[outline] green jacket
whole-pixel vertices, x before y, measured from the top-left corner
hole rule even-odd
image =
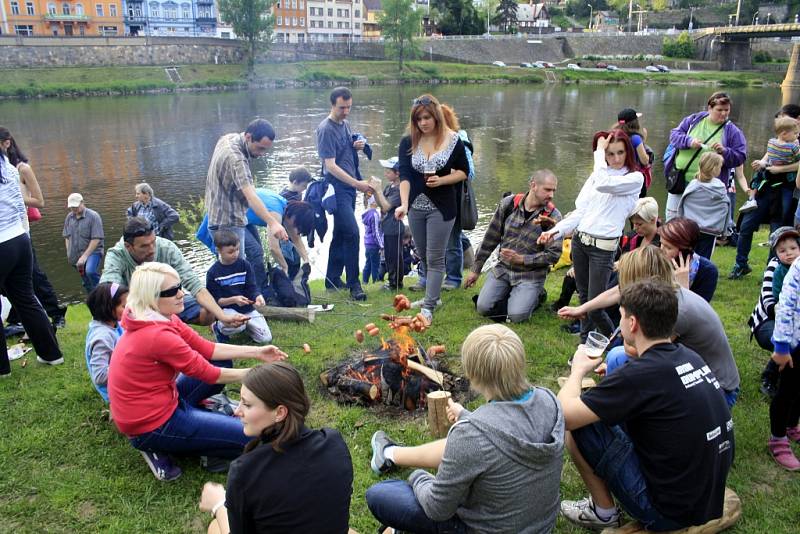
[[[167,264],[174,268],[180,277],[183,288],[194,296],[205,287],[202,281],[197,276],[176,245],[168,239],[156,237],[156,252],[154,261]],[[129,286],[131,276],[137,265],[125,247],[123,237],[117,244],[107,251],[103,271],[100,282],[115,282]]]

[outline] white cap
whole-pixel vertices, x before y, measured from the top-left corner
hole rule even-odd
[[[386,160],[379,160],[380,163],[382,167],[389,169],[397,169],[399,164],[399,160],[396,156]]]
[[[80,193],[73,193],[68,196],[67,203],[67,208],[72,208],[79,207],[84,200]]]

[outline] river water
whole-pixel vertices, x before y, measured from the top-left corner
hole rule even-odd
[[[209,159],[219,135],[240,130],[255,116],[269,119],[279,135],[270,154],[254,164],[257,186],[280,190],[294,166],[304,165],[315,175],[319,170],[313,131],[329,111],[328,89],[275,89],[241,92],[14,101],[0,102],[0,124],[9,128],[31,161],[47,200],[42,219],[31,226],[38,259],[62,298],[72,302],[85,298],[76,272],[67,263],[61,234],[69,192],[82,192],[87,206],[102,214],[108,248],[120,238],[126,209],[134,200],[134,184],[145,180],[152,185],[157,196],[175,206],[203,197]],[[591,137],[596,130],[611,128],[620,109],[631,106],[644,114],[640,122],[649,130],[648,142],[659,155],[666,146],[669,132],[685,115],[703,108],[712,88],[704,87],[570,85],[485,85],[357,87],[354,91],[354,104],[350,119],[353,129],[366,135],[374,151],[373,161],[361,160],[362,174],[383,175],[377,159],[394,156],[405,128],[412,99],[427,91],[454,107],[475,144],[476,188],[480,214],[479,226],[469,236],[477,246],[503,191],[523,191],[533,169],[550,168],[560,178],[556,202],[563,213],[569,211],[582,184],[591,171]],[[772,117],[782,101],[778,88],[730,90],[734,103],[731,117],[747,135],[750,157],[761,157],[772,132]],[[214,260],[210,253],[190,238],[189,232],[179,226],[176,241],[200,274]],[[311,252],[315,278],[325,269],[328,237]],[[656,168],[652,192],[663,208],[662,171]]]

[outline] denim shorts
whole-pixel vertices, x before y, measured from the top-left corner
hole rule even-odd
[[[187,293],[184,296],[184,310],[177,316],[185,323],[190,323],[198,318],[202,309],[201,307],[193,295]]]

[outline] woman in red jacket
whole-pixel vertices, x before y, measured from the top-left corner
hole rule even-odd
[[[241,382],[249,369],[233,369],[231,359],[249,358],[269,362],[285,359],[287,355],[274,346],[237,346],[215,343],[204,339],[176,316],[183,310],[183,292],[178,274],[171,266],[149,261],[137,267],[132,276],[127,308],[121,322],[125,332],[113,351],[109,369],[108,384],[109,397],[113,419],[119,429],[142,454],[156,477],[161,480],[175,480],[182,471],[172,463],[167,453],[195,454],[205,456],[205,467],[210,468],[215,459],[231,459],[240,455],[248,440],[243,433],[241,423],[236,418],[199,408],[198,404],[208,397],[221,392],[226,383]]]

